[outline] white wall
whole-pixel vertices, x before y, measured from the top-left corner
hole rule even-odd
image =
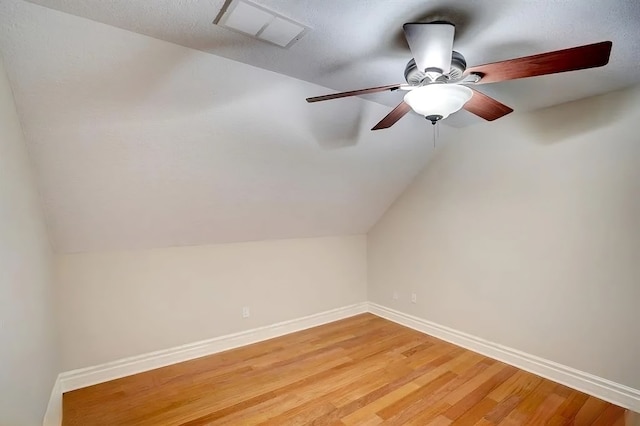
[[[15,109],[11,90],[0,60],[0,425],[16,426],[41,424],[43,415],[58,369],[53,318],[51,275],[51,253],[37,191],[31,173],[30,164],[19,120]]]
[[[64,255],[57,258],[57,293],[60,310],[63,369],[68,370],[97,364],[266,325],[364,301],[366,297],[366,238],[362,236],[346,236],[183,247],[138,251]],[[251,316],[245,320],[241,316],[242,306],[250,306]]]
[[[499,121],[452,132],[449,141],[439,148],[423,172],[368,235],[369,300],[517,349],[640,389],[640,310],[640,146],[640,87],[527,114],[509,116]],[[413,290],[419,295],[416,305],[409,302]],[[399,301],[392,300],[393,291],[399,291]]]

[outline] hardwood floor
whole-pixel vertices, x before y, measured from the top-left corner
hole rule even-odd
[[[515,368],[369,314],[364,314],[333,323],[237,349],[66,393],[63,398],[63,425],[99,425],[252,425],[256,424],[275,425],[433,425],[623,425],[624,409]]]

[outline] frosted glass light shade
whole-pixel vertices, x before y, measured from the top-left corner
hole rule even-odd
[[[429,84],[409,91],[404,97],[404,101],[417,113],[423,116],[440,116],[444,118],[455,112],[459,111],[473,95],[473,91],[469,88],[465,86],[453,84]]]

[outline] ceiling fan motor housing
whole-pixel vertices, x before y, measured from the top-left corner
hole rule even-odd
[[[462,54],[453,50],[452,54],[451,67],[449,72],[444,75],[444,81],[449,82],[456,82],[462,80],[464,72],[466,69],[466,62]],[[411,59],[406,66],[404,73],[407,83],[415,86],[421,84],[422,82],[427,76],[426,72],[419,70],[414,59]]]

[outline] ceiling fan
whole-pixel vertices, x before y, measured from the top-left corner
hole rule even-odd
[[[492,121],[511,113],[513,109],[490,97],[467,86],[469,85],[484,84],[604,66],[608,63],[612,45],[612,41],[607,41],[524,57],[497,62],[467,68],[465,59],[462,54],[453,50],[455,26],[448,22],[439,21],[430,23],[406,23],[403,27],[404,33],[414,58],[408,62],[404,74],[407,84],[395,84],[307,98],[308,103],[379,92],[400,90],[407,91],[402,102],[371,129],[376,130],[389,128],[412,109],[434,124],[462,108],[488,121]]]

